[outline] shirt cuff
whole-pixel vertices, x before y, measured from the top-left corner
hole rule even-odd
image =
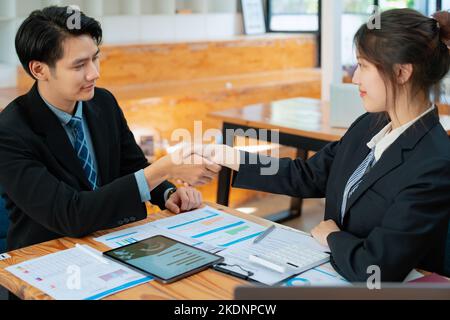
[[[141,200],[142,202],[146,202],[151,200],[150,190],[147,181],[145,177],[144,170],[142,169],[135,173],[135,176],[139,191]]]
[[[174,189],[175,188],[168,188],[164,193],[164,202],[167,202],[168,198],[168,195],[170,191]]]

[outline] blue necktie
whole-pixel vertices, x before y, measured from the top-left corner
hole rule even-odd
[[[367,171],[372,165],[375,159],[374,152],[375,154],[375,147],[371,151],[355,171],[351,176],[348,181],[344,190],[343,200],[341,208],[341,224],[344,220],[344,216],[347,204],[348,199],[356,190],[359,186],[363,179],[362,179]]]
[[[93,190],[97,189],[97,174],[93,163],[93,159],[91,155],[87,146],[87,142],[84,133],[82,119],[78,117],[73,116],[68,125],[72,129],[75,139],[74,148],[76,152],[85,173],[87,178],[90,183]]]

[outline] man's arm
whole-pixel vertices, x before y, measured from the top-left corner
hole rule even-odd
[[[121,142],[121,152],[120,157],[121,161],[120,166],[120,175],[123,176],[133,173],[135,177],[138,186],[141,199],[142,202],[150,201],[159,207],[164,211],[166,200],[164,196],[168,190],[175,187],[173,184],[165,180],[157,181],[155,185],[149,185],[143,170],[150,165],[141,149],[137,144],[133,134],[129,128],[127,122],[121,109],[113,95],[108,92],[114,100],[119,117],[121,131],[120,136]]]
[[[141,202],[136,180],[133,174],[125,175],[108,184],[101,187],[95,191],[79,191],[55,177],[26,143],[15,133],[0,129],[0,184],[10,199],[28,216],[53,232],[66,236],[75,237],[82,237],[98,230],[117,227],[130,222],[145,219],[147,215],[145,205]]]

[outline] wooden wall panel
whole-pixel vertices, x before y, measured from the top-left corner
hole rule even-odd
[[[238,40],[173,44],[122,46],[103,46],[102,51],[102,78],[99,85],[106,84],[124,85],[164,81],[188,80],[246,74],[265,71],[274,71],[316,67],[316,39],[310,35],[293,35],[262,38],[245,37]]]
[[[317,49],[315,36],[303,34],[299,35],[273,35],[261,37],[238,37],[232,40],[164,44],[106,45],[101,46],[101,78],[98,83],[99,86],[124,86],[147,83],[157,83],[163,81],[189,81],[195,79],[211,78],[272,71],[288,70],[302,68],[311,68],[316,66],[316,55]],[[18,88],[29,88],[32,80],[20,66],[19,73]]]

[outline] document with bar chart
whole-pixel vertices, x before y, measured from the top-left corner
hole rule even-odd
[[[194,211],[193,211],[153,222],[152,224],[158,228],[176,235],[181,236],[203,242],[216,247],[225,248],[247,243],[255,238],[263,232],[266,228],[257,224],[223,212],[208,206]]]
[[[99,251],[84,245],[82,249],[77,247],[50,254],[13,265],[5,269],[24,281],[28,283],[57,300],[97,300],[121,291],[153,280],[150,276],[141,273],[115,262],[104,259]]]
[[[153,223],[149,223],[137,226],[111,233],[93,239],[100,242],[113,249],[128,245],[157,235],[163,235],[182,242],[195,247],[208,251],[212,252],[216,252],[219,250],[215,247],[211,246],[207,244],[202,241],[195,240],[171,233],[164,230],[156,227]]]

